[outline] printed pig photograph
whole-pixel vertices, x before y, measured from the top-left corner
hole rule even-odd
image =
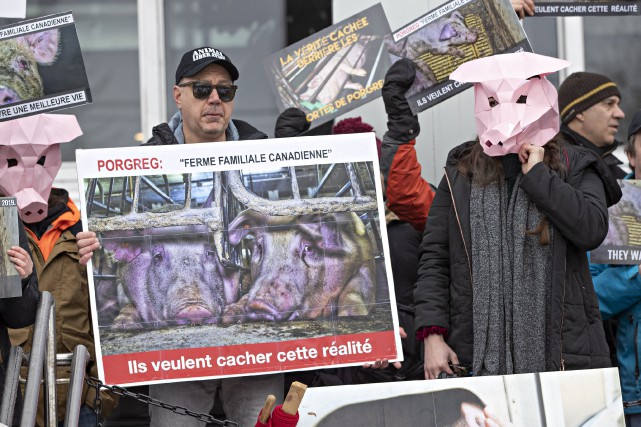
[[[0,92],[0,121],[14,119],[18,117],[66,108],[91,102],[91,96],[81,51],[72,15],[65,13],[21,22],[0,28]]]
[[[531,51],[526,35],[509,1],[472,0],[461,6],[455,1],[446,3],[394,31],[385,38],[385,44],[392,63],[406,57],[413,61],[416,74],[412,85],[406,93],[409,104],[415,114],[428,108],[466,89],[469,85],[454,85],[448,76],[462,63],[479,58],[502,53],[514,52],[520,49]]]
[[[333,354],[328,347],[313,360],[270,359],[278,370],[353,363],[357,360],[375,360],[364,351],[383,337],[391,342],[377,350],[395,357],[393,325],[397,323],[388,264],[386,231],[380,211],[381,198],[378,165],[371,161],[341,163],[281,165],[180,173],[82,178],[88,228],[96,233],[102,245],[91,260],[95,316],[103,362],[141,359],[157,353],[165,358],[169,352],[219,354],[256,348],[298,348],[323,345],[337,346]],[[207,371],[207,375],[222,375],[237,364],[220,355],[218,370]]]
[[[266,70],[280,111],[293,107],[303,110],[314,127],[380,96],[385,73],[390,65],[389,56],[385,53],[384,38],[390,31],[382,6],[378,4],[360,13],[307,37],[268,57],[265,61]]]

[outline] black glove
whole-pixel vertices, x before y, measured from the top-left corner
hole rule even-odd
[[[178,143],[173,132],[167,123],[162,123],[152,128],[152,136],[147,142],[141,145],[173,145]]]
[[[387,125],[388,129],[387,136],[394,140],[406,142],[416,138],[420,132],[420,128],[417,116],[413,115],[404,93],[409,89],[413,82],[415,77],[415,70],[413,61],[407,58],[403,58],[394,63],[390,68],[386,74],[382,91],[382,95],[388,119]]]
[[[307,121],[306,115],[302,110],[292,107],[283,111],[279,116],[276,122],[274,134],[276,138],[291,137],[298,136],[310,128],[310,121]]]

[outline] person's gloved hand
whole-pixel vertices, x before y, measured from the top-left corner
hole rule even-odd
[[[294,107],[290,107],[282,112],[277,119],[275,126],[274,134],[276,138],[291,137],[298,136],[309,129],[310,125],[310,121],[307,121],[306,114],[301,110]]]
[[[387,72],[382,89],[382,95],[388,119],[387,125],[388,129],[387,136],[393,140],[405,142],[416,138],[420,132],[420,128],[417,116],[413,115],[404,93],[409,89],[413,82],[415,77],[415,70],[413,61],[407,58],[403,58],[394,63]]]

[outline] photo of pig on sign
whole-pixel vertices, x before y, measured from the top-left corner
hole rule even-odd
[[[3,71],[0,75],[0,121],[10,120],[20,117],[67,108],[92,102],[88,81],[72,14],[68,12],[19,22],[10,26],[0,27],[0,67]]]
[[[76,150],[83,223],[100,237],[102,249],[95,252],[89,269],[93,324],[98,326],[96,348],[101,379],[110,384],[133,384],[242,375],[335,366],[357,365],[379,359],[398,360],[402,358],[385,225],[381,226],[384,210],[374,134],[370,133],[209,144],[161,146],[150,152],[148,147]]]
[[[599,247],[590,252],[590,262],[600,264],[610,264],[633,265],[641,264],[641,180],[618,180],[623,195],[620,201],[608,209],[609,217],[609,224],[607,236]]]
[[[329,121],[380,96],[385,74],[391,64],[384,48],[384,37],[391,31],[382,7],[379,3],[353,16],[312,35],[268,57],[265,61],[265,65],[270,83],[276,97],[280,113],[290,107],[299,108],[305,112],[312,128]]]
[[[461,64],[468,61],[497,54],[532,50],[525,33],[509,0],[454,0],[444,4],[402,27],[387,37],[385,41],[392,63],[402,58],[409,58],[414,62],[416,73],[414,83],[406,93],[409,105],[415,115],[463,91],[473,85],[450,80],[449,75]]]

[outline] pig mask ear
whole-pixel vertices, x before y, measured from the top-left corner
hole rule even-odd
[[[60,33],[59,29],[53,29],[18,37],[16,40],[31,50],[37,63],[41,65],[51,65],[57,58],[60,47]]]
[[[239,244],[243,238],[252,233],[253,229],[257,227],[264,227],[266,220],[266,216],[256,211],[248,209],[239,214],[229,225],[228,236],[230,244],[235,245]]]

